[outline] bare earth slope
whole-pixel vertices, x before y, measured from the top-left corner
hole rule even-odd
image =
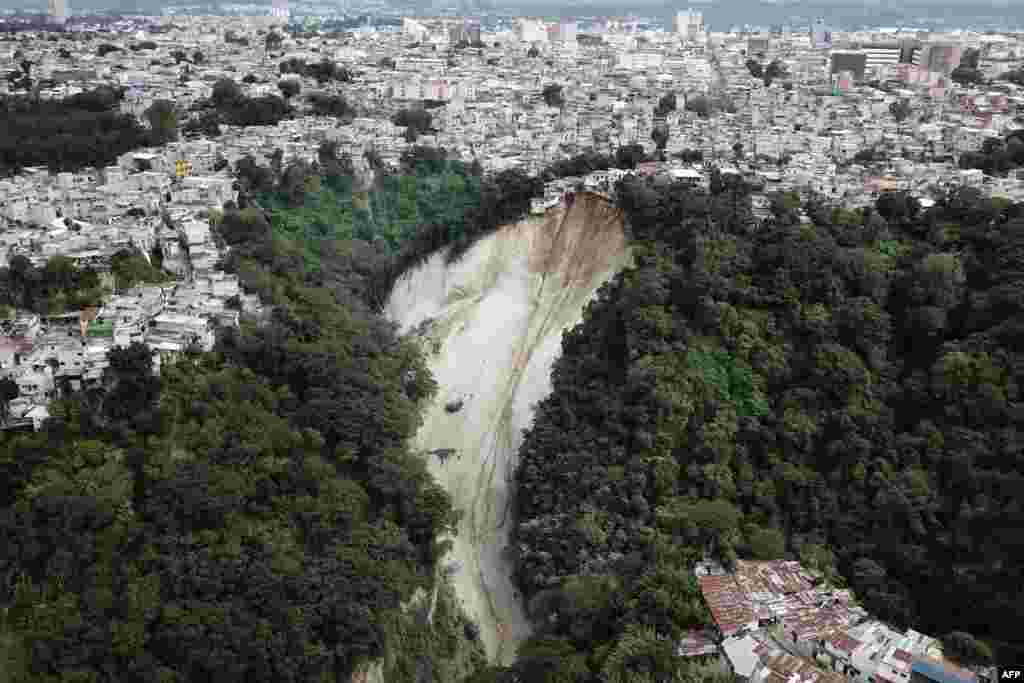
[[[451,555],[444,561],[459,567],[452,580],[467,613],[477,620],[489,658],[498,663],[511,663],[519,643],[529,635],[529,627],[510,580],[511,567],[503,552],[512,525],[509,483],[524,430],[531,425],[533,406],[550,392],[550,369],[561,348],[562,332],[580,322],[584,307],[602,283],[614,276],[629,260],[620,213],[599,197],[582,194],[570,209],[555,208],[542,217],[507,226],[477,244],[458,262],[446,267],[443,253],[436,254],[420,267],[406,274],[395,286],[385,312],[406,332],[421,331],[431,353],[430,366],[440,387],[436,400],[427,410],[414,447],[423,452],[435,477],[446,487],[463,516]],[[453,448],[455,453],[444,461],[426,452]],[[449,413],[445,405],[463,399],[461,410]]]

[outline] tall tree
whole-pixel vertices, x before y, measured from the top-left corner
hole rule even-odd
[[[545,103],[546,104],[551,107],[562,107],[564,104],[563,90],[561,85],[555,84],[547,84],[542,91],[542,96]]]
[[[297,79],[291,78],[279,80],[277,85],[282,94],[286,101],[299,94],[301,90],[301,84]]]
[[[242,92],[240,87],[233,79],[227,78],[222,78],[215,82],[212,89],[211,99],[214,105],[218,107],[228,107],[238,102],[242,97]]]
[[[651,137],[662,156],[664,156],[664,151],[670,137],[670,133],[668,125],[664,123],[658,123],[652,127]]]
[[[178,139],[178,116],[174,105],[170,100],[155,100],[145,112],[145,116],[149,123],[154,144],[161,145]]]
[[[9,415],[9,405],[11,401],[19,396],[19,388],[16,382],[9,377],[0,378],[0,424],[5,423]]]

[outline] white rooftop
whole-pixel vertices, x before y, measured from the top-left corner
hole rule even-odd
[[[759,664],[759,659],[754,650],[760,643],[751,636],[727,638],[723,641],[722,646],[730,663],[736,675],[746,678],[750,677]]]

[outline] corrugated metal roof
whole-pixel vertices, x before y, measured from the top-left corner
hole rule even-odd
[[[751,593],[781,594],[786,595],[802,592],[812,588],[810,577],[800,566],[798,562],[781,560],[760,562],[742,561],[737,562],[736,575],[737,581],[746,592]]]
[[[704,576],[697,579],[705,601],[720,631],[725,635],[733,633],[740,628],[754,622],[755,618],[753,610],[750,604],[731,576]]]
[[[857,640],[844,633],[840,633],[839,635],[834,635],[830,641],[834,648],[852,655],[855,650],[860,647],[861,643]]]
[[[689,657],[713,654],[718,651],[718,647],[714,640],[705,631],[689,631],[678,641],[677,651],[677,655],[681,657]]]
[[[846,683],[846,678],[840,674],[818,668],[811,660],[800,658],[787,654],[780,654],[769,657],[764,663],[770,674],[765,678],[766,683]]]

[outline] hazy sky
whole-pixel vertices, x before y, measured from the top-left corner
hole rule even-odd
[[[487,5],[536,13],[539,9],[564,15],[611,14],[624,14],[629,12],[666,18],[676,10],[691,7],[704,13],[706,23],[714,30],[725,30],[732,26],[745,24],[767,26],[778,23],[800,26],[818,16],[837,28],[845,25],[906,26],[927,25],[958,27],[972,22],[989,23],[1009,29],[1024,27],[1024,0],[867,0],[727,0],[668,2],[661,0],[563,0],[557,3],[545,0],[488,0]],[[114,7],[124,12],[157,13],[165,6],[182,3],[153,0],[68,0],[72,13]],[[45,12],[46,0],[1,0],[4,8],[26,11]],[[424,7],[430,6],[431,0],[422,0]]]

